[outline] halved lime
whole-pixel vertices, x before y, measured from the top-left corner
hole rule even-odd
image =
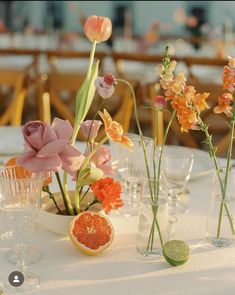
[[[167,262],[172,265],[175,266],[181,265],[183,264],[189,259],[190,255],[190,248],[187,244],[186,242],[179,240],[170,240],[164,244],[163,251],[163,255]]]

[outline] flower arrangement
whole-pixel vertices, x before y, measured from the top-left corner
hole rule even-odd
[[[157,71],[160,77],[160,84],[165,92],[165,100],[171,103],[172,110],[173,108],[172,119],[176,116],[180,124],[182,132],[187,132],[190,130],[201,130],[204,134],[206,138],[205,141],[209,147],[209,154],[213,161],[220,187],[222,198],[218,216],[216,239],[220,239],[221,233],[221,224],[223,216],[223,211],[225,210],[233,236],[235,235],[235,231],[233,219],[226,201],[226,196],[228,176],[231,166],[232,149],[233,145],[235,118],[234,94],[235,80],[235,59],[230,57],[228,59],[228,65],[224,66],[223,79],[223,88],[224,92],[218,99],[218,105],[214,109],[214,113],[224,113],[229,119],[230,138],[227,153],[225,175],[224,180],[221,175],[222,171],[215,153],[217,149],[213,144],[211,135],[208,130],[209,126],[202,121],[201,112],[209,108],[209,107],[206,101],[210,93],[197,93],[195,87],[186,84],[186,76],[181,72],[174,76],[174,71],[177,63],[173,59],[172,62],[167,54],[163,60],[163,63],[158,66]],[[166,47],[166,52],[169,50]]]
[[[110,37],[112,30],[112,24],[109,18],[96,16],[89,16],[84,25],[84,32],[86,36],[92,43],[92,47],[86,77],[76,96],[75,122],[73,128],[68,120],[54,119],[51,125],[40,121],[32,121],[25,124],[22,129],[25,145],[25,149],[22,155],[17,158],[17,163],[32,172],[41,171],[47,172],[48,174],[55,173],[63,200],[64,207],[64,211],[58,206],[52,192],[50,191],[48,183],[44,184],[43,190],[49,194],[58,210],[60,214],[72,215],[76,215],[91,208],[96,203],[101,204],[106,214],[113,209],[117,209],[123,205],[121,198],[121,187],[120,183],[112,178],[114,172],[114,168],[111,164],[112,156],[108,147],[103,144],[109,140],[115,141],[129,148],[133,147],[130,139],[123,135],[123,128],[118,122],[114,121],[106,110],[97,112],[93,120],[84,121],[92,102],[96,90],[103,99],[109,98],[114,93],[115,79],[111,74],[107,74],[103,77],[98,77],[99,60],[94,65],[94,59],[96,44],[105,41]],[[83,153],[74,146],[77,135],[80,128],[87,140],[86,148]],[[103,121],[106,135],[98,142],[95,141],[102,122],[96,119],[98,113]],[[70,175],[75,184],[74,195],[74,201],[71,200],[68,190],[68,175]],[[94,196],[94,200],[85,207],[85,209],[81,209],[81,203],[86,197],[90,189]],[[63,182],[61,179],[61,175],[60,171],[63,171]]]

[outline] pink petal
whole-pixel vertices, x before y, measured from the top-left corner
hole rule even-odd
[[[114,169],[112,169],[112,167],[108,165],[96,165],[96,167],[102,170],[105,175],[113,175],[114,173]]]
[[[63,120],[58,118],[54,118],[52,125],[52,127],[56,133],[58,137],[58,138],[63,139],[68,139],[68,141],[71,137],[73,132],[73,129],[69,121],[67,120]]]
[[[69,144],[69,140],[65,139],[57,139],[55,140],[50,142],[41,149],[40,150],[37,154],[37,157],[42,158],[47,158],[55,155],[60,153],[66,146],[67,145]]]
[[[40,126],[37,131],[30,134],[31,135],[26,135],[25,132],[25,127],[23,127],[23,130],[22,130],[26,144],[32,148],[39,150],[42,146],[43,145],[42,138],[43,138],[44,126]]]
[[[19,159],[17,162],[22,165],[27,169],[30,171],[34,172],[45,171],[51,171],[58,172],[60,169],[62,165],[60,157],[57,155],[53,156],[55,157],[47,158],[38,158],[33,155],[30,158],[30,155],[27,155],[28,156],[22,159],[20,156]]]
[[[27,151],[28,147],[27,145],[27,149],[25,149],[25,151],[22,155],[18,156],[16,160],[16,164],[23,166],[24,166],[25,162],[26,162],[33,157],[37,156],[36,155],[36,151],[35,151],[31,149],[32,150],[28,150]]]
[[[62,163],[62,168],[71,175],[72,175],[78,170],[79,170],[85,158],[83,154],[81,154],[79,150],[78,150],[74,147],[70,145],[67,145],[62,151],[60,154],[60,156]]]
[[[43,135],[42,142],[43,140],[43,146],[44,146],[50,142],[55,140],[57,139],[57,135],[56,133],[50,125],[46,124],[45,129]]]

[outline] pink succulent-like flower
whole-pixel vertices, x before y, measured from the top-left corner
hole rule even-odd
[[[84,32],[86,36],[91,42],[95,41],[98,43],[108,40],[111,35],[112,31],[112,24],[110,19],[106,17],[93,15],[89,17],[88,17],[84,25]]]
[[[104,99],[110,98],[113,94],[115,90],[115,86],[114,88],[115,83],[115,79],[113,75],[111,74],[107,74],[103,77],[97,77],[97,79],[95,81],[95,86],[97,91],[100,96]]]
[[[161,95],[157,96],[156,95],[154,102],[155,107],[159,110],[161,110],[165,108],[166,108],[167,104],[166,98],[163,96],[159,96]]]
[[[111,167],[112,156],[111,152],[109,148],[105,146],[101,146],[97,151],[93,157],[92,156],[91,163],[94,165],[98,168],[102,170],[105,175],[113,175],[116,167],[112,166]],[[93,145],[97,145],[97,143],[96,143]]]
[[[23,126],[22,131],[25,143],[25,149],[23,154],[17,158],[17,163],[23,166],[30,171],[36,172],[39,171],[51,171],[58,172],[61,168],[72,175],[80,168],[84,160],[84,156],[76,148],[71,145],[70,141],[73,131],[72,127],[68,120],[62,120],[58,118],[55,118],[51,126],[49,124],[38,121],[31,121]]]
[[[99,129],[102,124],[102,122],[98,120],[86,120],[80,124],[81,129],[83,134],[86,139],[94,140],[97,137]]]

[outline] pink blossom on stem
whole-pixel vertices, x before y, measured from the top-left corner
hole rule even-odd
[[[86,139],[88,139],[88,137],[92,140],[93,140],[97,137],[99,129],[102,124],[102,122],[98,120],[87,120],[83,122],[80,125],[82,132]]]
[[[17,163],[23,166],[30,171],[34,172],[41,171],[51,171],[58,172],[61,168],[65,171],[72,175],[80,168],[84,160],[84,156],[76,148],[71,145],[70,139],[74,130],[68,120],[62,120],[58,118],[55,118],[51,126],[49,124],[38,121],[30,121],[23,126],[22,131],[25,143],[25,149],[22,155],[17,158]]]

